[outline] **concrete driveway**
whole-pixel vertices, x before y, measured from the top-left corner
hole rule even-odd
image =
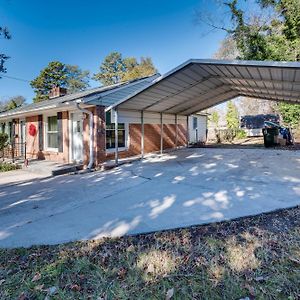
[[[35,244],[53,244],[76,240],[97,238],[105,236],[120,236],[125,234],[146,232],[218,221],[300,205],[300,152],[258,149],[185,149],[158,156],[152,156],[141,162],[135,162],[110,171],[92,173],[81,175],[69,175],[37,180],[29,180],[10,186],[0,185],[0,247],[28,246]]]

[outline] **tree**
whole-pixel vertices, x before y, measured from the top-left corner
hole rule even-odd
[[[218,127],[220,117],[218,112],[217,111],[213,111],[211,114],[210,119],[211,122],[215,124],[216,127]]]
[[[0,53],[0,73],[4,73],[6,72],[6,68],[4,66],[5,61],[9,58],[6,54]],[[11,36],[7,28],[5,27],[1,27],[0,25],[0,38],[9,39],[11,38]],[[1,75],[0,77],[1,79]]]
[[[214,53],[214,58],[217,59],[226,59],[233,60],[238,58],[240,54],[239,53],[235,40],[230,36],[225,37],[221,42],[219,48],[215,54]]]
[[[122,81],[127,81],[145,77],[157,73],[157,71],[153,64],[152,59],[148,57],[144,58],[142,56],[139,64],[135,58],[130,58],[131,63],[128,63],[128,58],[124,59],[126,68],[126,72],[124,74],[122,78]],[[131,62],[135,61],[135,63]]]
[[[20,96],[15,96],[10,98],[7,103],[6,106],[6,110],[9,110],[14,109],[21,106],[25,103],[26,100],[25,97],[18,95]]]
[[[265,13],[263,17],[257,15],[252,17],[252,22],[248,23],[245,21],[246,17],[246,12],[239,8],[238,4],[238,0],[232,0],[226,3],[230,11],[232,18],[233,29],[227,31],[234,40],[235,40],[242,59],[251,60],[267,60],[290,61],[300,61],[300,0],[256,0],[261,7],[261,11]],[[291,104],[281,103],[278,106],[278,110],[281,114],[284,120],[289,120],[290,123],[295,124],[299,123],[300,117],[300,106]]]
[[[100,81],[104,85],[110,85],[125,81],[133,80],[155,74],[157,71],[153,64],[151,58],[146,58],[142,57],[139,63],[136,58],[132,57],[123,58],[121,53],[117,52],[111,52],[104,60],[100,66],[100,72],[94,74],[93,79]]]
[[[0,112],[9,110],[14,109],[21,106],[25,103],[26,99],[23,96],[19,95],[18,96],[14,96],[4,100],[0,101]]]
[[[234,102],[239,108],[243,115],[254,115],[259,114],[274,113],[275,102],[266,100],[247,98],[249,97],[240,97]],[[219,59],[227,59],[231,60],[239,58],[240,54],[237,48],[237,45],[234,39],[229,35],[221,42],[221,43],[219,48],[215,54],[214,53],[214,58]]]
[[[121,81],[123,76],[126,71],[126,66],[121,54],[117,52],[113,52],[106,56],[104,60],[100,66],[100,72],[95,74],[94,75],[93,79],[100,81],[103,85],[110,85],[115,84]]]
[[[281,115],[284,122],[288,125],[295,127],[298,125],[299,125],[299,121],[300,105],[294,104],[295,105],[291,105],[287,103],[281,103],[278,107],[278,109]]]
[[[53,87],[57,86],[61,87],[66,88],[71,92],[75,92],[85,90],[89,85],[88,81],[89,79],[89,72],[81,70],[78,66],[67,65],[62,63],[58,61],[53,61],[48,64],[40,73],[38,77],[31,81],[31,85],[34,89],[36,95],[33,101],[38,102],[49,99],[49,93]]]
[[[274,101],[259,99],[254,99],[246,97],[243,97],[236,103],[239,109],[239,110],[242,115],[249,115],[268,114],[272,114],[276,112],[276,104]]]
[[[239,114],[237,108],[233,102],[231,101],[230,100],[227,104],[227,108],[226,119],[227,127],[230,129],[238,129],[239,127]]]
[[[68,90],[68,92],[72,93],[85,90],[89,87],[89,78],[90,72],[86,70],[81,70],[78,66],[74,65],[66,65],[67,82],[66,86]]]

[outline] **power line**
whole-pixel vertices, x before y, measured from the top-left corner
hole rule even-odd
[[[0,78],[3,77],[10,79],[16,80],[24,82],[30,82],[30,81],[25,79],[14,77],[1,74],[0,73]]]

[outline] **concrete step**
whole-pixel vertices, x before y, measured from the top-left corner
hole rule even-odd
[[[52,176],[56,176],[70,173],[77,172],[81,170],[83,170],[83,164],[78,164],[74,165],[63,165],[58,167],[53,170],[52,171]]]

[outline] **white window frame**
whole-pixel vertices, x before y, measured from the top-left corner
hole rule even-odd
[[[58,148],[54,148],[48,147],[48,118],[51,117],[57,117],[57,113],[53,113],[49,114],[45,114],[43,115],[44,125],[44,135],[43,133],[44,139],[44,151],[46,151],[58,153],[59,149]],[[58,131],[57,132],[58,134]]]
[[[123,123],[120,122],[120,124],[124,124],[125,134],[125,147],[118,147],[118,151],[122,152],[123,151],[127,151],[129,147],[130,142],[129,139],[129,123],[125,123],[121,122]],[[107,149],[106,146],[106,131],[105,133],[105,145],[106,153],[111,153],[115,152],[115,148],[111,148]]]

